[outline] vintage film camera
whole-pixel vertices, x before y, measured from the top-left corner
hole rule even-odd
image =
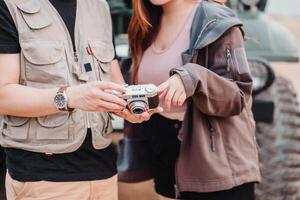
[[[159,97],[158,93],[157,88],[154,84],[146,84],[144,85],[130,85],[126,86],[126,93],[122,94],[118,93],[119,92],[114,92],[114,94],[123,99],[127,101],[128,105],[128,109],[134,114],[140,114],[150,109],[152,109],[158,107],[159,103]]]

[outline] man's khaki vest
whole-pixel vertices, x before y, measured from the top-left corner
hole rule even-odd
[[[111,62],[114,57],[114,49],[112,41],[112,30],[111,19],[107,3],[103,0],[77,0],[77,7],[75,31],[75,39],[76,53],[74,53],[71,38],[67,29],[62,19],[57,11],[48,0],[5,0],[11,14],[17,27],[21,49],[21,67],[20,84],[30,87],[43,89],[50,88],[57,88],[61,86],[70,86],[82,84],[87,82],[103,80],[110,80],[110,74]],[[24,118],[12,116],[5,116],[0,138],[0,144],[4,147],[10,147],[22,149],[29,151],[47,153],[66,153],[75,151],[81,146],[86,136],[87,128],[92,128],[93,146],[97,149],[101,149],[110,145],[111,141],[108,136],[112,129],[111,122],[108,113],[104,112],[97,112],[89,113],[78,110],[71,113],[65,112],[47,116],[34,118]]]

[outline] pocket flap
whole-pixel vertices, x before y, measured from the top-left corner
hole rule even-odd
[[[99,61],[103,63],[107,63],[112,61],[115,55],[114,47],[112,43],[109,43],[101,41],[91,41],[90,40],[89,45],[92,50],[93,54]]]
[[[64,48],[62,43],[54,41],[32,41],[28,42],[21,42],[22,50],[22,52],[27,61],[28,61],[33,64],[38,65],[43,65],[54,64],[60,61],[62,58],[64,54]]]
[[[47,128],[53,128],[61,126],[65,123],[66,123],[69,117],[69,112],[60,112],[60,113],[52,115],[50,115],[42,117],[38,117],[37,120],[40,125]]]
[[[35,0],[24,0],[26,1],[22,0],[24,1],[20,1],[17,5],[18,8],[25,13],[29,14],[33,14],[39,12],[41,8],[39,3]]]
[[[21,117],[9,116],[4,116],[3,120],[4,122],[5,123],[10,126],[17,127],[24,125],[27,121],[28,123],[29,118],[25,117]]]
[[[43,10],[42,9],[39,2],[36,1],[38,0],[29,0],[25,1],[20,1],[20,3],[16,5],[20,11],[26,23],[31,29],[35,30],[42,29],[49,26],[52,22],[52,21],[47,11]]]

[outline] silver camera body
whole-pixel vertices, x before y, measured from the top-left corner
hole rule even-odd
[[[159,97],[157,87],[153,84],[147,84],[143,85],[132,85],[126,86],[126,93],[122,94],[115,94],[119,97],[127,101],[128,105],[128,109],[134,114],[140,114],[150,109],[158,107],[159,103]]]

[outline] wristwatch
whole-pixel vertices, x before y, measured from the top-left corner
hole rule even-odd
[[[61,87],[60,87],[56,94],[54,98],[54,103],[57,109],[61,111],[66,111],[70,112],[74,110],[74,109],[68,107],[68,97],[66,93],[67,87],[65,86]]]

